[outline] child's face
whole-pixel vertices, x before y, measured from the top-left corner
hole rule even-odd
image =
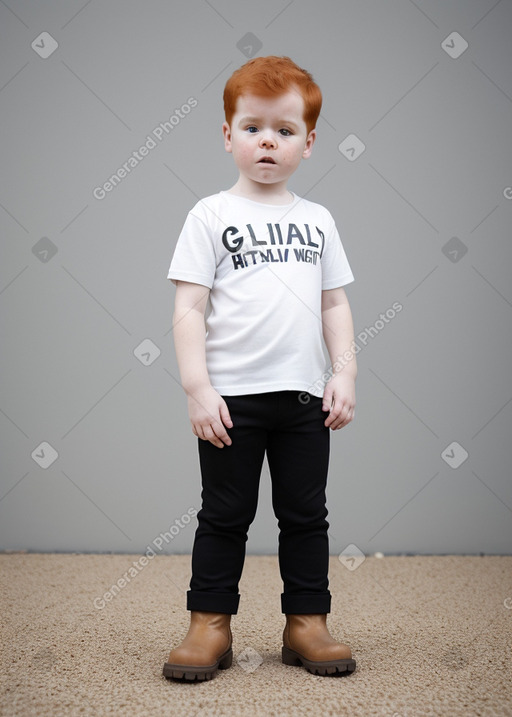
[[[298,91],[291,91],[278,97],[264,98],[248,94],[238,98],[236,110],[232,118],[231,127],[224,121],[223,130],[226,151],[231,152],[241,175],[253,182],[264,184],[275,184],[280,183],[285,186],[287,180],[297,168],[301,160],[309,158],[316,135],[314,128],[308,133],[303,117],[304,107],[304,100]],[[272,162],[261,161],[264,158],[271,158]]]

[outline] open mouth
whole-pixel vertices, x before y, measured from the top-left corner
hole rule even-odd
[[[262,157],[258,162],[258,163],[262,163],[275,164],[275,161],[270,157]]]

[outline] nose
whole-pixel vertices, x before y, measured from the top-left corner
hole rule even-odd
[[[259,143],[260,147],[269,148],[269,147],[276,148],[277,143],[272,133],[267,130],[261,134]]]

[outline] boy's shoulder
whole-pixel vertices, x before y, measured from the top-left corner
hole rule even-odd
[[[201,218],[206,221],[206,219],[214,219],[218,210],[220,205],[227,202],[226,201],[223,196],[224,192],[221,191],[216,193],[200,198],[193,207],[189,210],[189,214]]]
[[[299,197],[299,201],[307,211],[316,213],[327,217],[333,219],[332,215],[328,208],[324,205],[317,202],[312,201],[302,197]]]

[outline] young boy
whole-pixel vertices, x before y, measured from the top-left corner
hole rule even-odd
[[[350,350],[354,339],[351,311],[343,287],[354,279],[331,213],[321,205],[305,200],[287,189],[287,182],[300,163],[311,156],[322,99],[321,91],[310,74],[285,57],[254,57],[230,76],[224,91],[224,141],[240,172],[235,186],[199,201],[188,214],[167,275],[177,286],[173,322],[176,354],[193,432],[197,437],[202,481],[202,501],[192,554],[192,576],[186,606],[192,615],[185,640],[171,652],[162,672],[166,677],[193,680],[209,680],[232,663],[231,615],[237,613],[239,601],[238,585],[243,566],[248,529],[255,516],[262,463],[266,453],[271,474],[273,507],[279,526],[279,563],[283,586],[281,606],[286,618],[281,659],[285,665],[301,665],[314,674],[351,673],[356,667],[349,647],[332,639],[325,623],[332,599],[327,585],[329,553],[326,495],[330,431],[344,427],[354,418],[356,361]],[[325,364],[322,335],[333,365],[324,388]],[[207,301],[211,308],[205,325]]]

